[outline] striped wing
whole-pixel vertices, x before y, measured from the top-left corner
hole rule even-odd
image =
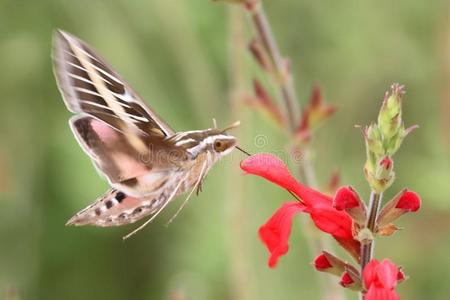
[[[69,110],[75,113],[84,112],[100,119],[115,128],[128,134],[148,135],[153,134],[165,136],[171,136],[174,132],[171,127],[162,120],[156,113],[152,111],[130,87],[94,50],[81,40],[63,31],[59,30],[55,33],[53,50],[54,70],[58,84],[66,105]]]
[[[153,214],[169,200],[162,197],[134,198],[114,189],[111,189],[89,206],[79,212],[68,221],[66,225],[73,225],[77,226],[90,225],[105,227],[116,226],[132,223],[144,217]]]
[[[152,111],[117,73],[88,45],[75,37],[63,31],[56,31],[54,38],[54,47],[53,52],[54,70],[58,85],[68,110],[78,114],[70,120],[72,130],[79,143],[92,160],[97,168],[108,180],[114,187],[123,189],[135,196],[141,196],[151,192],[152,184],[157,184],[166,173],[160,170],[167,170],[175,167],[163,156],[172,145],[167,143],[167,138],[173,135],[174,131],[159,117]],[[150,181],[147,180],[144,187],[139,181],[141,177],[149,172],[154,173]],[[158,161],[152,158],[157,150],[159,154]]]

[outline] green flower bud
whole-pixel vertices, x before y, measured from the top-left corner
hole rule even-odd
[[[393,170],[393,160],[388,156],[386,156],[381,159],[375,164],[375,168],[372,168],[371,164],[367,161],[364,169],[365,173],[366,179],[373,190],[381,193],[385,191],[393,182],[395,178],[395,174]]]
[[[377,167],[376,174],[376,178],[380,180],[386,180],[392,177],[393,173],[393,168],[394,164],[392,160],[389,156],[386,156],[380,160]]]
[[[384,100],[378,116],[378,125],[381,133],[386,141],[398,134],[400,129],[402,125],[402,120],[401,99],[404,93],[403,87],[398,84],[393,84],[391,87],[391,93],[387,93]]]
[[[383,145],[382,138],[380,131],[377,125],[375,124],[371,124],[371,125],[365,128],[364,133],[365,136],[367,149],[375,154],[380,156],[384,154],[385,153]]]

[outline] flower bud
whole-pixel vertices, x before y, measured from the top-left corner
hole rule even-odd
[[[323,251],[320,255],[316,257],[313,263],[317,271],[323,272],[336,275],[338,276],[344,271],[345,267],[345,262],[325,251]]]
[[[351,286],[354,282],[353,280],[348,273],[349,272],[345,272],[342,274],[339,284],[340,282],[340,285],[346,288]]]
[[[273,101],[271,97],[267,91],[258,79],[254,79],[253,84],[254,91],[255,95],[255,98],[250,99],[249,103],[253,106],[261,111],[265,115],[272,119],[276,124],[280,126],[284,126],[282,113],[280,111]]]
[[[387,93],[384,100],[378,116],[378,125],[381,133],[384,139],[386,140],[390,139],[395,136],[398,135],[400,127],[402,126],[402,121],[401,116],[402,112],[401,107],[401,99],[404,94],[403,86],[401,86],[398,84],[393,84],[391,87],[391,93]]]
[[[393,166],[393,162],[391,158],[389,156],[385,156],[379,161],[376,175],[377,179],[389,179],[392,175]]]
[[[307,116],[309,125],[312,129],[316,129],[320,124],[320,123],[328,118],[336,112],[336,107],[330,104],[324,103],[323,98],[322,92],[319,86],[315,84],[312,89],[312,90],[308,106],[305,108],[308,112]]]
[[[421,205],[421,200],[419,196],[415,192],[405,189],[388,202],[386,204],[381,211],[377,220],[377,224],[380,228],[385,226],[389,224],[397,219],[402,215],[409,212],[415,212],[419,210]]]
[[[345,271],[342,275],[339,283],[342,287],[351,289],[352,290],[356,291],[360,291],[362,290],[362,286],[360,282],[360,280],[356,282],[349,272]]]
[[[368,151],[373,152],[375,155],[379,156],[383,155],[385,152],[383,146],[382,137],[377,125],[375,124],[371,124],[371,125],[365,128],[363,132],[366,142],[366,146],[368,150]]]
[[[393,182],[395,178],[395,174],[393,170],[394,165],[392,159],[388,156],[384,156],[376,163],[374,171],[371,161],[373,160],[367,160],[366,164],[364,169],[366,178],[370,185],[373,190],[377,192],[384,192]]]
[[[250,43],[248,47],[248,48],[255,60],[262,69],[268,72],[271,72],[273,68],[272,63],[270,59],[263,49],[263,47],[260,42],[256,39],[253,39]]]
[[[408,279],[408,276],[403,272],[402,267],[399,267],[398,269],[397,278],[397,282],[400,283]]]
[[[345,187],[341,187],[336,193],[333,199],[333,207],[340,211],[344,210],[352,217],[355,222],[361,226],[363,226],[365,222],[366,218],[366,209],[365,205],[361,200],[359,196],[353,188],[349,186]]]
[[[330,269],[332,266],[330,262],[328,260],[325,254],[321,253],[318,257],[316,257],[314,261],[314,265],[316,269],[322,271]]]

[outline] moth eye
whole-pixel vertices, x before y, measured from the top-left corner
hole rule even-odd
[[[214,150],[218,152],[222,152],[222,151],[226,150],[226,144],[224,142],[220,141],[216,141],[214,144]]]

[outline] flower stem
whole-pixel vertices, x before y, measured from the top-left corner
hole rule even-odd
[[[372,190],[370,197],[369,204],[369,213],[366,224],[366,228],[369,229],[372,234],[371,238],[364,241],[362,241],[361,250],[361,274],[368,262],[372,259],[373,255],[374,245],[375,247],[374,235],[373,237],[375,231],[376,221],[380,207],[382,199],[382,193],[378,193]]]
[[[298,105],[298,101],[293,83],[293,80],[286,61],[283,61],[281,54],[265,12],[260,1],[249,1],[247,7],[251,15],[251,19],[257,32],[258,36],[263,44],[265,49],[271,60],[274,68],[275,74],[274,74],[282,96],[286,108],[286,112],[288,119],[288,125],[291,132],[295,131],[297,123],[297,116],[296,114],[299,110]]]

